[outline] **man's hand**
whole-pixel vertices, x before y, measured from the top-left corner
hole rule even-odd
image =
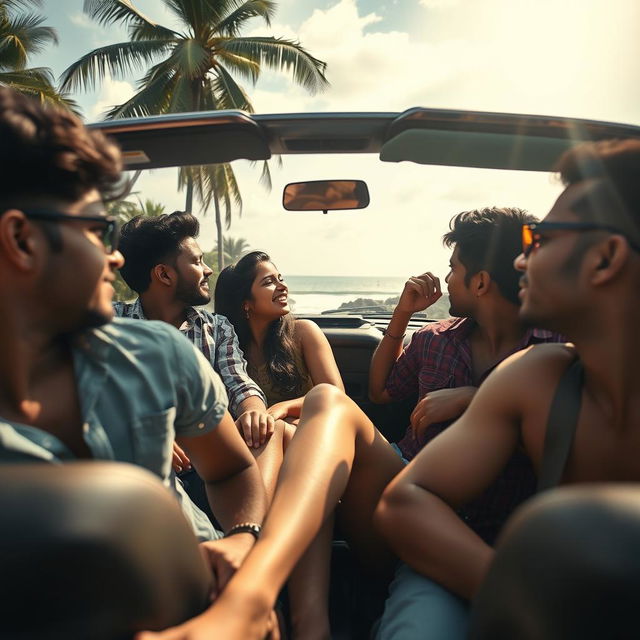
[[[246,442],[247,446],[257,448],[261,446],[273,435],[275,422],[274,417],[265,411],[253,410],[249,410],[240,415],[236,421],[236,426]]]
[[[212,598],[216,598],[225,587],[231,578],[240,566],[255,543],[255,537],[248,533],[239,533],[226,538],[200,543],[200,549],[207,565],[212,571],[214,582]]]
[[[430,272],[426,272],[416,277],[410,277],[406,282],[398,303],[395,308],[400,312],[411,314],[426,309],[438,300],[442,295],[439,278],[435,276]]]
[[[427,394],[419,401],[411,415],[410,422],[414,439],[419,440],[427,427],[431,424],[452,420],[460,416],[465,411],[478,388],[469,386],[437,390]]]
[[[173,447],[173,456],[172,465],[175,472],[178,473],[191,468],[191,463],[189,458],[182,448],[174,440]]]

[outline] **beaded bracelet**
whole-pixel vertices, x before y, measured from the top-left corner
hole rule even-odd
[[[259,539],[261,532],[261,525],[254,523],[247,522],[237,524],[232,527],[226,532],[224,536],[225,538],[236,534],[243,533],[249,533],[257,539],[255,540]]]

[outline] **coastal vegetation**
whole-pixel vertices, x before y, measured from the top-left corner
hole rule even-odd
[[[32,9],[42,7],[42,0],[0,0],[0,85],[8,86],[19,92],[36,98],[42,102],[52,104],[76,111],[79,107],[69,96],[56,87],[53,73],[49,67],[29,67],[30,59],[33,55],[41,53],[49,46],[58,44],[57,32],[51,27],[44,25],[44,17],[32,11]]]
[[[161,25],[138,10],[132,0],[85,0],[83,7],[86,14],[103,26],[121,25],[127,27],[129,37],[127,41],[99,47],[82,56],[62,73],[61,85],[64,90],[91,89],[109,74],[114,78],[124,78],[135,73],[143,73],[137,82],[137,91],[130,99],[106,112],[106,118],[137,117],[168,113],[223,109],[239,109],[253,112],[254,107],[246,91],[236,78],[255,84],[264,69],[288,72],[295,83],[314,93],[328,86],[325,74],[326,64],[312,56],[299,42],[272,36],[241,36],[253,19],[259,19],[269,28],[278,4],[270,0],[162,0],[162,4],[174,17],[179,29]],[[242,196],[232,166],[227,163],[180,168],[178,185],[186,190],[185,210],[192,211],[194,195],[204,214],[213,205],[216,221],[218,246],[223,246],[222,212],[226,229],[230,227],[234,208],[241,216]],[[269,167],[265,162],[260,181],[270,188]],[[218,270],[224,266],[224,251],[219,251],[217,257]]]

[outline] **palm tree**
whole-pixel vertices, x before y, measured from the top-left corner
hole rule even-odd
[[[296,82],[313,93],[327,87],[325,75],[326,64],[310,55],[298,42],[270,36],[241,37],[240,33],[252,18],[260,18],[269,27],[276,8],[274,0],[162,0],[181,25],[181,31],[159,25],[141,13],[130,0],[84,0],[84,12],[104,26],[118,23],[128,27],[129,41],[109,45],[93,50],[74,63],[63,73],[61,86],[66,89],[91,88],[108,72],[114,77],[122,77],[150,66],[138,81],[138,92],[125,103],[114,107],[106,114],[107,118],[130,117],[176,112],[224,109],[239,109],[251,112],[253,107],[245,91],[234,79],[234,75],[256,84],[263,68],[289,71]],[[231,165],[210,165],[180,170],[179,186],[187,189],[186,209],[191,210],[194,191],[204,211],[213,203],[215,209],[219,245],[222,239],[221,205],[225,208],[227,227],[230,223],[233,202],[241,210],[242,201]],[[262,174],[265,181],[269,181],[268,170]],[[218,257],[218,266],[222,267],[222,253]]]
[[[42,7],[42,0],[0,0],[0,85],[7,86],[27,95],[38,98],[41,102],[53,104],[77,111],[79,105],[56,89],[53,74],[47,67],[27,68],[29,57],[42,51],[47,45],[58,44],[57,34],[51,27],[43,26],[44,17],[29,11],[30,6]]]
[[[247,251],[250,247],[250,246],[247,240],[243,238],[234,239],[226,236],[223,240],[223,254],[225,263],[230,264],[237,262]]]

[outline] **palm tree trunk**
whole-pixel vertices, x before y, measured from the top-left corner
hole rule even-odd
[[[220,273],[224,266],[224,260],[223,237],[221,214],[220,207],[217,195],[214,188],[213,203],[214,201],[217,236],[218,258],[218,269]]]
[[[191,213],[193,212],[193,180],[190,175],[187,178],[186,192],[185,207],[185,211]]]

